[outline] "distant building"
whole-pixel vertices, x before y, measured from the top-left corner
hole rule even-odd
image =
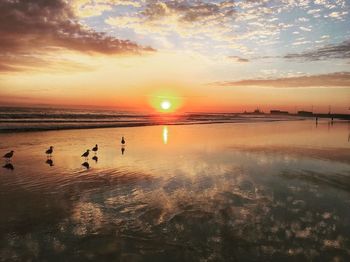
[[[253,114],[263,114],[265,113],[259,110],[261,109],[258,108],[254,110]]]
[[[249,115],[253,114],[254,115],[259,114],[263,114],[265,113],[258,108],[256,109],[252,112],[250,112],[244,111],[244,114],[249,114]]]
[[[290,113],[288,111],[274,110],[270,110],[270,114],[277,115],[287,115]]]
[[[314,116],[313,112],[307,111],[298,111],[298,113],[297,114],[301,116],[311,117]]]

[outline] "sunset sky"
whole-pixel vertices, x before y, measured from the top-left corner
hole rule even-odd
[[[206,111],[221,112],[252,110],[258,107],[266,111],[271,109],[298,110],[314,110],[318,112],[328,112],[329,104],[334,112],[349,113],[350,101],[350,0],[296,0],[196,1],[70,0],[0,0],[0,105],[53,105],[114,107],[127,110],[147,111],[164,98],[169,99],[179,111]]]

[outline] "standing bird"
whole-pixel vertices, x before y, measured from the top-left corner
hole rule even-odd
[[[124,137],[124,135],[121,140],[121,144],[124,145],[126,143]]]
[[[14,152],[13,150],[9,152],[4,155],[3,158],[4,158],[8,161],[10,161],[13,156]]]
[[[82,163],[82,167],[83,166],[87,169],[91,168],[90,167],[89,163],[85,161],[86,162]]]
[[[92,151],[96,154],[98,150],[98,146],[96,143],[95,147],[92,148]]]
[[[89,155],[89,151],[91,150],[87,149],[87,151],[81,155],[82,158],[83,156],[86,160]]]
[[[51,147],[47,150],[46,149],[46,153],[47,157],[51,157],[53,152],[53,146],[49,146]]]

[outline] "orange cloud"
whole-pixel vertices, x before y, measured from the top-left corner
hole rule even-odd
[[[137,54],[147,51],[155,51],[149,47],[143,47],[135,43],[128,40],[123,40],[112,37],[85,27],[80,24],[73,11],[66,1],[60,0],[20,0],[16,1],[0,1],[0,70],[7,71],[11,71],[20,70],[19,65],[42,66],[43,61],[40,55],[44,53],[65,49],[88,53],[115,54]]]

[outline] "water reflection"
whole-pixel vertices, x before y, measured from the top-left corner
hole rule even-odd
[[[51,158],[49,158],[44,162],[47,164],[52,167],[53,165],[54,167],[54,163],[53,160]]]
[[[12,163],[6,163],[3,167],[3,168],[11,170],[14,170],[14,167]]]
[[[163,126],[162,133],[163,143],[166,144],[168,143],[168,128],[167,126]]]
[[[124,155],[125,150],[125,146],[122,146],[121,149],[121,154]]]
[[[23,155],[16,156],[16,167],[11,176],[0,175],[0,201],[2,214],[0,218],[0,255],[3,260],[54,261],[80,261],[84,260],[107,261],[315,261],[350,261],[350,176],[349,143],[345,142],[349,132],[346,125],[334,124],[328,134],[326,121],[320,121],[316,130],[313,120],[309,122],[277,123],[251,125],[171,126],[171,142],[164,146],[164,126],[123,129],[128,135],[128,146],[132,146],[132,154],[122,158],[125,147],[111,146],[111,139],[119,129],[49,132],[42,142],[40,134],[25,134],[21,144],[21,135],[17,134],[12,143]],[[55,154],[55,159],[66,169],[45,168],[40,150],[32,150],[28,160],[27,137],[41,146],[54,141],[61,150]],[[99,152],[98,164],[88,171],[81,170],[91,168],[87,160],[79,168],[81,150],[88,140],[98,141],[105,150]],[[75,137],[74,142],[66,140]],[[87,172],[95,174],[86,176]]]

